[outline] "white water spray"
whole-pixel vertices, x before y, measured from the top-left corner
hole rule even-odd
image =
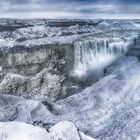
[[[90,37],[86,39],[82,39],[78,41],[75,42],[74,47],[74,66],[73,75],[77,76],[81,76],[86,74],[87,72],[91,70],[96,71],[101,69],[110,64],[115,60],[121,55],[127,52],[128,49],[133,42],[133,40],[135,36],[132,35],[132,36],[126,38],[118,37],[112,37],[114,38],[108,37]]]

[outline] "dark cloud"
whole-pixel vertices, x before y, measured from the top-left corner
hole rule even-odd
[[[95,17],[99,18],[104,16],[107,18],[112,16],[113,17],[117,15],[120,17],[123,17],[123,15],[130,17],[139,17],[140,13],[140,0],[0,0],[0,17],[13,17],[14,14],[14,17],[44,17],[42,16],[53,18],[66,17],[83,18],[87,18],[87,17],[91,18],[95,18]]]

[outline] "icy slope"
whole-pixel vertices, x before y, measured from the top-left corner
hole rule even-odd
[[[113,65],[107,69],[107,73],[111,73],[102,79],[94,85],[85,89],[85,90],[78,94],[71,96],[64,100],[58,101],[56,105],[52,105],[53,111],[57,113],[58,115],[54,117],[54,119],[47,121],[51,123],[55,121],[56,122],[62,120],[69,120],[75,123],[78,128],[82,131],[86,132],[92,136],[92,137],[97,138],[101,140],[110,140],[117,139],[124,140],[128,139],[133,140],[140,134],[140,118],[139,120],[140,113],[139,109],[140,107],[140,103],[139,105],[140,100],[139,96],[140,92],[139,93],[140,87],[140,63],[137,59],[132,57],[123,58],[118,61]]]
[[[82,133],[83,132],[92,137],[99,140],[124,140],[128,139],[131,140],[135,140],[140,134],[140,91],[140,62],[134,57],[123,57],[113,64],[106,69],[106,74],[107,76],[103,78],[98,82],[92,86],[87,88],[82,92],[69,97],[65,99],[59,101],[55,103],[45,102],[46,107],[40,103],[35,101],[19,99],[17,97],[5,96],[6,95],[1,96],[1,115],[4,111],[4,115],[0,116],[7,116],[5,121],[14,120],[24,121],[49,128],[49,130],[51,134],[57,138],[56,135],[61,137],[63,133],[66,129],[66,135],[73,135],[67,132],[73,132],[74,139],[78,132],[73,131],[68,131],[67,126],[58,123],[58,122],[66,120],[74,123],[71,128],[75,125],[78,130],[82,132],[79,132],[82,137],[89,138]],[[52,126],[56,123],[56,126],[50,128]],[[16,110],[19,112],[15,115]],[[10,109],[10,114],[8,113]],[[73,140],[73,136],[71,139]]]

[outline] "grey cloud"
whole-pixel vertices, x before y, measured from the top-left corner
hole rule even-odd
[[[104,16],[105,17],[120,17],[124,16],[126,18],[129,13],[128,17],[131,17],[129,16],[135,17],[139,17],[140,11],[140,3],[132,3],[131,0],[122,1],[118,0],[95,0],[94,2],[90,0],[73,0],[71,1],[65,0],[19,0],[1,0],[0,3],[0,17],[27,17],[43,17],[54,18],[67,17],[82,18],[87,18],[87,17],[91,18],[95,18],[95,17],[99,18]],[[133,16],[131,14],[135,14],[135,16]]]

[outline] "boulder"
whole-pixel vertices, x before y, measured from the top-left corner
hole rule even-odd
[[[0,122],[0,139],[3,140],[22,140],[61,140],[95,140],[88,136],[87,136],[83,133],[78,131],[74,124],[70,122],[65,121],[57,124],[50,129],[46,131],[44,128],[39,127],[35,126],[22,122]]]

